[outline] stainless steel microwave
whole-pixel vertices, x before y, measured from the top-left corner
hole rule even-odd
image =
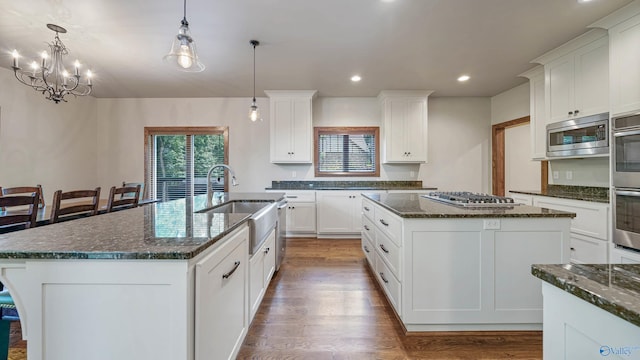
[[[609,112],[600,114],[553,123],[547,125],[547,157],[572,157],[603,156],[609,154],[609,133],[608,129],[609,117]]]
[[[640,189],[640,114],[634,114],[625,116],[612,118],[612,131],[613,135],[612,144],[612,178],[614,187],[620,187]]]

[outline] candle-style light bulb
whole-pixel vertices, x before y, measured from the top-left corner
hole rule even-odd
[[[67,79],[69,75],[69,74],[65,69],[65,72],[64,70],[62,74],[63,76],[63,85],[67,85]]]
[[[19,68],[19,58],[20,56],[17,50],[14,49],[12,52],[13,60],[13,67],[15,68]]]
[[[46,67],[46,61],[48,57],[48,53],[45,51],[44,50],[41,54],[42,60],[42,68],[45,69]]]
[[[31,65],[32,71],[32,75],[34,78],[36,74],[36,70],[37,71],[39,67],[37,62],[36,61],[32,61]]]
[[[75,70],[75,76],[78,76],[79,74],[79,70],[80,64],[78,60],[75,60],[74,64]]]
[[[89,86],[93,85],[91,83],[91,79],[93,75],[92,74],[91,70],[87,70],[86,77],[87,75],[87,85]]]

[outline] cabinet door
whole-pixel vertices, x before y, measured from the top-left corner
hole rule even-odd
[[[312,129],[311,100],[307,99],[294,99],[291,104],[293,117],[292,116],[291,129],[291,144],[292,160],[296,162],[312,162]]]
[[[424,99],[416,99],[408,99],[404,129],[406,142],[407,152],[406,156],[409,161],[418,162],[427,162],[427,156],[427,101]]]
[[[575,109],[574,100],[574,58],[573,54],[569,54],[554,61],[545,66],[546,86],[547,117],[550,124],[551,123],[564,120],[572,116]]]
[[[361,206],[361,198],[358,193],[339,191],[320,191],[317,195],[317,231],[319,234],[324,233],[360,233],[360,228],[359,224],[360,217],[359,213]]]
[[[570,241],[571,246],[570,249],[570,259],[572,263],[585,264],[597,264],[608,263],[607,248],[607,242],[602,240],[597,239],[590,237],[572,233]]]
[[[640,14],[611,28],[609,31],[611,46],[610,45],[611,77],[611,103],[612,115],[633,112],[640,110],[640,65],[640,45]]]
[[[292,119],[293,117],[291,103],[290,99],[284,99],[276,98],[270,100],[271,110],[271,117],[270,121],[271,125],[271,162],[288,162],[292,160]]]
[[[384,149],[385,162],[402,162],[407,161],[406,154],[408,151],[406,146],[405,135],[407,104],[405,100],[401,99],[389,99],[385,101],[384,110],[385,114],[384,133],[384,140],[385,144]]]
[[[249,260],[249,323],[251,323],[258,309],[264,293],[264,262],[265,258],[262,246]]]
[[[546,159],[546,150],[547,146],[546,133],[547,118],[545,106],[545,81],[543,68],[539,68],[539,71],[529,77],[530,83],[530,120],[531,142],[531,159],[538,160]]]
[[[316,203],[290,203],[287,208],[287,231],[291,233],[316,233]]]
[[[264,257],[263,278],[263,283],[265,292],[275,272],[276,254],[275,233],[275,229],[269,236],[264,245],[263,250]]]
[[[609,62],[608,39],[605,37],[590,44],[575,52],[575,105],[574,116],[581,117],[607,112],[609,111]],[[579,113],[575,114],[576,109]]]
[[[225,242],[220,248],[197,263],[195,271],[195,291],[196,295],[195,314],[195,360],[216,359],[233,359],[239,350],[248,327],[246,283],[247,278],[248,258],[248,230],[245,228]]]

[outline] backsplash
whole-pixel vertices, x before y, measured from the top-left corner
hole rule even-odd
[[[423,189],[422,181],[346,181],[342,180],[334,181],[288,181],[272,181],[272,185],[270,189],[306,190],[320,189],[325,188],[369,188],[392,189],[409,189],[414,188],[419,189]]]

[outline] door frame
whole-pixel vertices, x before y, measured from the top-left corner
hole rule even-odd
[[[525,124],[530,123],[530,116],[526,116],[520,118],[492,125],[492,194],[500,196],[505,196],[505,132],[507,128],[509,128]],[[544,160],[540,161],[541,169],[541,190],[542,192],[546,191],[548,183],[548,161]]]

